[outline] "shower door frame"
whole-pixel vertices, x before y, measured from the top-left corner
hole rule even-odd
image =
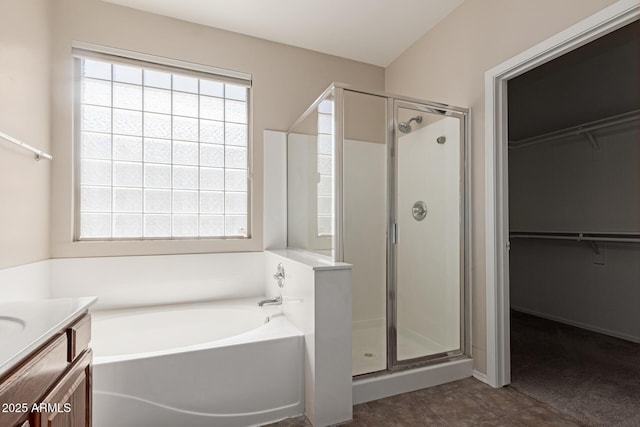
[[[386,302],[386,335],[387,365],[385,370],[358,375],[358,378],[363,378],[458,359],[471,357],[471,286],[470,263],[471,258],[470,225],[470,131],[470,109],[429,101],[396,95],[378,91],[363,90],[344,84],[332,83],[307,111],[312,110],[316,104],[330,92],[334,90],[334,192],[336,200],[334,214],[334,260],[344,262],[344,215],[343,211],[344,203],[343,179],[344,175],[344,91],[376,96],[386,99],[386,115],[387,127],[386,131],[387,159],[387,211]],[[460,194],[462,199],[460,205],[461,232],[460,239],[460,265],[462,282],[460,289],[460,331],[461,347],[455,351],[398,361],[396,344],[397,328],[395,249],[393,241],[395,226],[395,190],[397,163],[395,152],[397,144],[397,123],[395,109],[395,102],[427,113],[442,114],[458,118],[460,122],[461,153],[460,160]]]
[[[387,254],[387,371],[397,371],[451,360],[470,356],[470,340],[471,336],[470,325],[470,280],[469,263],[470,259],[469,228],[470,197],[469,184],[469,109],[462,108],[434,102],[389,95],[387,99],[388,144],[387,175],[388,195],[387,199],[388,225]],[[460,347],[455,350],[398,361],[397,346],[397,241],[398,233],[397,222],[398,160],[397,151],[399,135],[398,130],[398,111],[401,107],[421,112],[458,118],[460,122],[460,136],[461,145],[459,165],[460,191],[460,276],[461,280],[459,308],[460,312]]]

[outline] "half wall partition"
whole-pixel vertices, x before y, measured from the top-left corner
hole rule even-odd
[[[363,90],[333,83],[298,120],[288,133],[288,248],[314,252],[352,265],[353,334],[352,363],[354,376],[366,375],[435,363],[470,356],[469,330],[468,217],[468,109]]]

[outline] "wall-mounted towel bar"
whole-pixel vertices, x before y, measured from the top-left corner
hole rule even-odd
[[[582,135],[591,143],[595,150],[600,150],[599,143],[592,133],[598,130],[637,121],[640,125],[640,110],[635,110],[629,112],[599,120],[590,122],[548,133],[514,141],[509,141],[509,148],[520,148],[536,144],[558,140],[569,136]]]
[[[7,141],[15,144],[33,153],[35,160],[39,160],[43,159],[52,160],[52,156],[51,155],[40,150],[32,146],[22,142],[0,131],[0,138]]]

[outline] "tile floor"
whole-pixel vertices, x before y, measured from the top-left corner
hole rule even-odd
[[[586,426],[583,423],[545,404],[531,398],[510,387],[495,389],[473,378],[469,378],[459,381],[354,406],[354,419],[340,426],[377,427],[465,426],[504,426],[559,427]],[[268,427],[302,427],[311,425],[305,417],[298,417],[272,424]]]

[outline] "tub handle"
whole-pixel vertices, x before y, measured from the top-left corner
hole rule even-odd
[[[284,267],[282,263],[279,263],[277,267],[277,272],[272,277],[276,280],[279,287],[282,288],[284,287],[285,274]]]

